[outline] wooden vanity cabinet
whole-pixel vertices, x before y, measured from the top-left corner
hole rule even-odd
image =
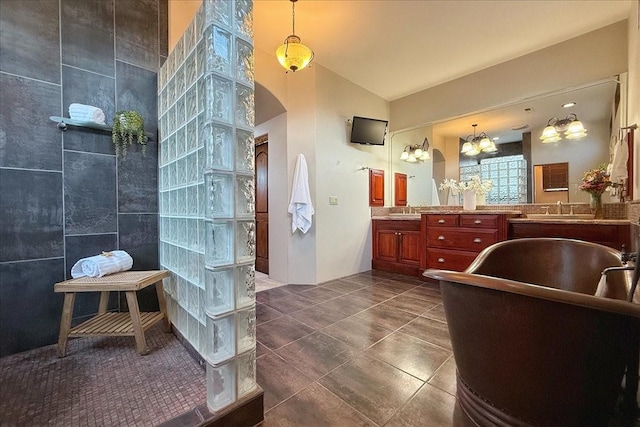
[[[509,225],[509,239],[544,237],[552,237],[576,239],[601,244],[617,250],[621,250],[623,244],[628,251],[630,247],[630,223],[592,223],[588,224],[582,223],[556,223],[545,221],[534,222],[518,221],[512,221]]]
[[[507,239],[507,218],[514,215],[504,214],[462,214],[422,214],[422,224],[424,249],[421,269],[431,268],[462,271],[468,267],[480,251],[497,242]]]
[[[373,246],[372,269],[379,270],[415,276],[420,276],[421,252],[421,241],[420,220],[372,220]]]

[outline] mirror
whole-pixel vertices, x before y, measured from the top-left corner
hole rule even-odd
[[[460,180],[460,166],[479,163],[478,157],[496,158],[520,151],[527,161],[528,187],[527,199],[535,204],[533,166],[557,163],[568,163],[568,189],[560,200],[572,203],[589,201],[588,193],[577,190],[585,171],[610,162],[610,144],[612,128],[615,129],[616,106],[620,101],[619,82],[614,79],[608,79],[574,88],[570,88],[502,106],[409,130],[400,130],[391,135],[390,154],[390,170],[412,176],[407,183],[407,205],[432,205],[439,200],[446,204],[442,194],[437,188],[444,178]],[[551,118],[564,118],[574,113],[587,129],[587,136],[577,140],[570,140],[563,137],[560,141],[543,144],[539,137]],[[478,123],[476,134],[484,132],[494,139],[498,150],[495,154],[474,157],[460,154],[461,144],[468,135],[473,135],[473,123]],[[400,160],[400,156],[406,145],[420,143],[426,136],[429,140],[432,154],[430,159],[424,162],[410,163]],[[563,103],[574,102],[573,106],[563,109]],[[604,202],[614,201],[606,194]],[[433,154],[437,149],[438,159]],[[544,204],[552,200],[545,199]]]

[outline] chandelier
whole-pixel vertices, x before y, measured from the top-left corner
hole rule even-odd
[[[563,119],[551,118],[548,122],[547,127],[545,127],[539,139],[544,143],[552,143],[560,141],[562,138],[560,133],[564,132],[565,138],[571,140],[577,140],[587,136],[587,132],[582,123],[580,122],[575,114],[572,113]]]
[[[428,140],[426,136],[422,144],[408,145],[406,146],[401,154],[400,159],[410,163],[422,162],[431,158],[428,152],[429,144]]]
[[[482,152],[489,153],[493,153],[497,151],[496,145],[492,139],[484,132],[483,132],[476,136],[476,130],[477,124],[472,124],[473,128],[473,134],[466,137],[465,141],[460,152],[468,156],[473,156],[477,155]]]
[[[287,37],[284,42],[276,51],[276,56],[279,62],[288,72],[290,71],[294,72],[303,69],[309,65],[314,58],[314,54],[312,50],[301,43],[301,39],[295,35],[295,2],[298,0],[290,0],[292,4],[292,34]]]

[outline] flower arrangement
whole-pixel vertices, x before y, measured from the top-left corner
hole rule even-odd
[[[587,192],[594,196],[601,196],[607,188],[616,186],[617,185],[610,180],[610,176],[607,172],[605,166],[600,166],[600,167],[586,171],[583,175],[582,182],[578,187],[579,190]]]
[[[441,190],[448,189],[452,189],[461,191],[470,190],[475,190],[476,194],[485,195],[489,193],[493,187],[493,182],[490,180],[482,180],[479,176],[475,175],[471,177],[470,181],[457,183],[455,179],[446,179],[440,184],[439,189]]]
[[[133,144],[134,140],[142,146],[142,150],[143,156],[146,152],[147,137],[144,130],[144,120],[138,112],[134,111],[121,111],[116,113],[113,120],[112,139],[115,146],[116,156],[122,153],[122,157],[126,157],[128,146]]]

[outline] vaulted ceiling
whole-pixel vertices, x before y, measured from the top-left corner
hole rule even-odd
[[[575,0],[571,1],[505,0],[428,0],[298,0],[295,9],[296,25],[295,32],[315,53],[315,62],[387,100],[393,100],[552,45],[627,18],[632,0]],[[255,47],[267,52],[273,52],[292,31],[292,3],[287,0],[254,0]]]

